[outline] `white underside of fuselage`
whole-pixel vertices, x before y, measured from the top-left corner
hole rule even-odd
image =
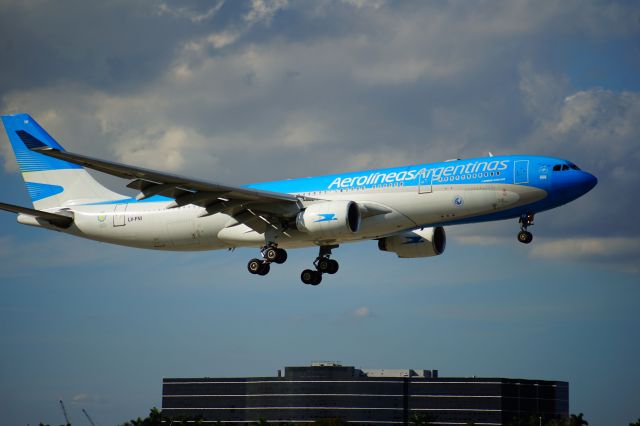
[[[470,219],[530,204],[545,198],[547,194],[543,189],[525,186],[506,184],[481,184],[477,185],[436,185],[420,194],[417,187],[393,187],[359,190],[329,191],[306,194],[323,200],[348,200],[382,207],[391,212],[363,218],[359,231],[338,240],[320,241],[296,229],[289,229],[278,237],[277,244],[283,248],[289,248],[342,243],[378,238],[421,227]],[[230,216],[222,213],[200,217],[204,209],[194,205],[168,209],[166,202],[134,202],[128,203],[66,206],[74,215],[73,225],[63,232],[98,241],[140,248],[177,251],[211,250],[241,247],[261,247],[267,243],[265,234],[257,232],[243,224],[239,224]]]

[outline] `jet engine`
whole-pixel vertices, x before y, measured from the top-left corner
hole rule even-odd
[[[446,244],[446,236],[444,228],[440,227],[434,228],[426,228],[407,232],[394,236],[382,238],[378,240],[378,246],[381,251],[395,252],[399,258],[412,258],[436,256],[444,252]]]
[[[356,202],[345,200],[340,200],[317,203],[309,206],[298,214],[296,218],[296,226],[299,231],[310,234],[321,239],[335,239],[355,233],[359,230],[361,222],[361,215],[359,207]]]

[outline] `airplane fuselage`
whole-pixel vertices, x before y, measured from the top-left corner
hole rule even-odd
[[[564,160],[548,157],[519,156],[469,159],[376,170],[371,170],[246,185],[247,188],[300,195],[323,200],[349,200],[367,206],[382,209],[385,213],[363,218],[358,232],[331,240],[332,244],[378,238],[417,228],[515,218],[527,213],[535,213],[553,208],[571,201],[589,190],[593,177]],[[166,208],[174,200],[161,196],[155,196],[139,201],[134,198],[95,203],[69,202],[64,207],[73,213],[73,225],[63,232],[100,241],[141,248],[165,250],[210,250],[240,247],[261,247],[267,243],[268,233],[260,233],[241,223],[234,222],[233,216],[223,213],[205,215],[205,208],[190,204],[181,207]],[[324,241],[292,227],[278,241],[279,247],[288,248],[321,245]],[[561,170],[552,170],[559,165]]]

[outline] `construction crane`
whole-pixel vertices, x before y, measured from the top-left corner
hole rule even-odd
[[[89,422],[92,426],[96,426],[96,425],[85,409],[83,407],[82,411],[87,418]]]
[[[62,400],[59,401],[66,423],[67,426],[70,426],[71,424],[66,410],[64,404]]]

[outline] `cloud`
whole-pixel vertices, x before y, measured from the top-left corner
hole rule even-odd
[[[264,21],[269,23],[276,13],[281,9],[286,8],[288,4],[288,0],[252,0],[250,10],[245,14],[244,18],[248,23],[253,24]]]
[[[640,174],[637,169],[640,156],[637,144],[640,139],[640,93],[631,91],[618,92],[599,88],[568,92],[559,103],[554,95],[546,105],[549,112],[543,115],[537,115],[536,124],[533,129],[523,140],[522,148],[534,146],[543,154],[569,159],[598,177],[599,183],[595,190],[579,201],[583,207],[571,216],[565,216],[555,223],[558,233],[574,232],[587,233],[601,237],[606,232],[622,235],[640,237],[640,224],[631,218],[631,212],[637,210],[637,201],[631,196],[640,184]],[[612,227],[609,218],[613,206],[626,226],[622,227]],[[537,103],[544,109],[544,99]]]
[[[481,235],[456,235],[455,238],[457,242],[463,245],[484,246],[490,246],[495,245],[502,244],[506,242],[513,242],[513,239],[507,239],[503,237],[499,236]]]
[[[116,145],[115,150],[119,160],[124,163],[133,164],[153,168],[171,171],[176,171],[185,167],[185,159],[183,153],[185,147],[190,143],[193,145],[200,137],[188,129],[177,127],[171,127],[169,128],[147,129],[141,134],[129,136],[123,136],[122,142]]]
[[[369,308],[364,306],[358,308],[353,311],[353,316],[357,318],[364,318],[372,316],[372,314]]]
[[[185,18],[194,23],[200,23],[210,19],[217,14],[225,3],[226,1],[222,0],[203,11],[194,10],[188,7],[173,7],[169,4],[165,3],[161,3],[157,6],[156,11],[160,16],[166,14],[180,18]]]
[[[533,247],[531,257],[555,260],[565,260],[591,262],[604,262],[611,261],[623,263],[629,263],[635,266],[636,271],[640,270],[637,265],[640,264],[640,239],[636,238],[569,238],[550,241],[539,241]]]
[[[71,402],[72,404],[76,405],[99,404],[103,404],[108,401],[100,396],[82,392],[77,394],[72,397]]]

